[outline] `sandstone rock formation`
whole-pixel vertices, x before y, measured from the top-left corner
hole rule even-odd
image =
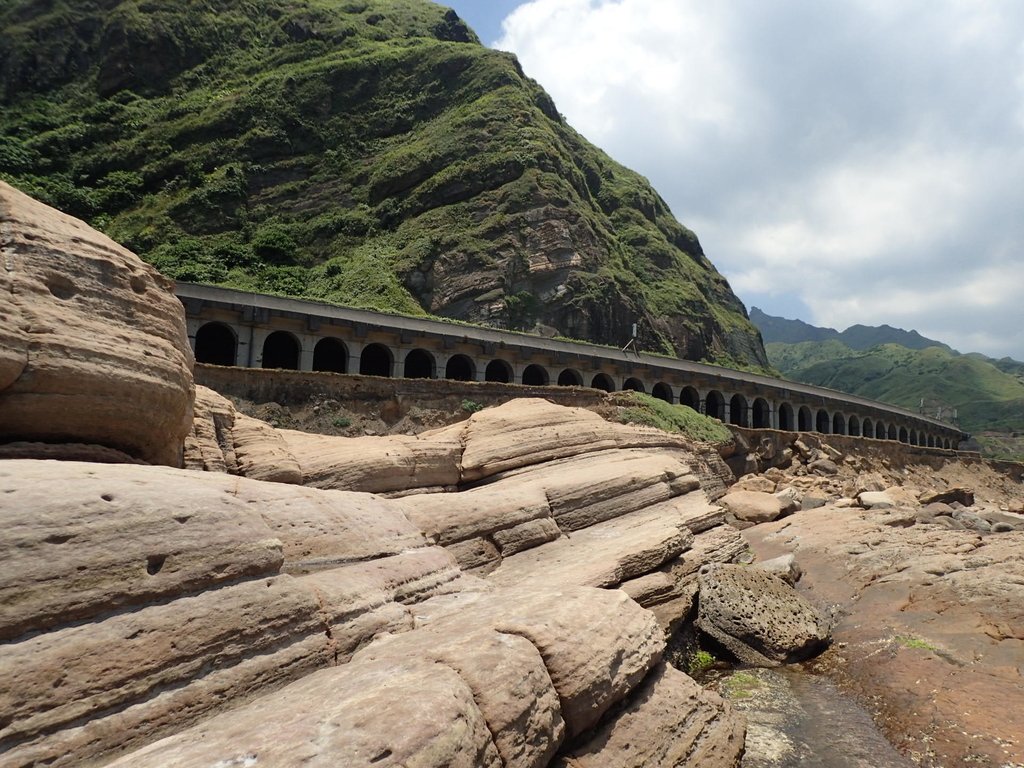
[[[133,254],[81,222],[37,202],[0,181],[0,440],[26,440],[52,444],[75,443],[94,444],[123,452],[145,462],[180,466],[182,442],[191,425],[193,392],[191,375],[192,355],[186,337],[183,312],[173,293],[173,284]]]
[[[0,463],[0,498],[21,512],[4,512],[15,534],[0,542],[0,560],[17,566],[1,574],[0,662],[17,670],[0,685],[0,700],[13,719],[0,729],[0,744],[15,765],[107,759],[129,750],[116,764],[188,766],[244,760],[296,766],[315,755],[344,754],[366,765],[548,765],[559,753],[579,764],[638,765],[624,745],[644,737],[645,722],[663,723],[671,738],[653,738],[641,764],[735,766],[742,751],[743,725],[727,704],[661,663],[666,633],[688,617],[700,565],[734,559],[744,544],[699,487],[707,468],[677,437],[614,424],[582,411],[575,432],[561,408],[542,401],[519,401],[476,415],[465,423],[408,439],[346,439],[277,433],[264,423],[249,424],[224,400],[201,390],[186,459],[193,470],[67,462],[12,461]],[[246,478],[279,460],[243,461],[250,456],[284,456],[313,487]],[[397,500],[341,488],[387,487]],[[562,441],[552,422],[589,439]],[[505,429],[531,440],[529,454],[516,439],[499,439]],[[370,472],[375,458],[395,472]],[[227,712],[227,703],[252,700]]]

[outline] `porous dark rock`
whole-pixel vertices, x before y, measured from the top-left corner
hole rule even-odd
[[[731,564],[710,564],[702,567],[698,577],[698,612],[697,627],[741,662],[757,666],[772,666],[805,659],[823,650],[829,642],[830,632],[827,619],[791,587],[779,578],[761,569]]]

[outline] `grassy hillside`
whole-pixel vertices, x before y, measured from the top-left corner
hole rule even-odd
[[[429,314],[516,329],[550,326],[561,335],[621,346],[637,322],[643,349],[694,359],[759,368],[767,364],[758,334],[729,286],[645,179],[617,164],[567,126],[547,94],[524,74],[513,56],[484,48],[455,13],[421,0],[8,0],[0,10],[0,177],[61,209],[88,220],[174,277],[415,315]]]

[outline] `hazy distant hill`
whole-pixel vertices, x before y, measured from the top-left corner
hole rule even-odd
[[[754,307],[750,317],[762,330],[770,362],[787,378],[868,397],[949,420],[955,412],[961,426],[976,436],[990,455],[1017,459],[1024,458],[1024,439],[1014,436],[1024,432],[1024,363],[1007,358],[995,360],[976,353],[961,355],[946,345],[929,340],[917,333],[888,327],[854,326],[843,333],[769,316]],[[854,348],[850,342],[864,344],[875,338],[899,338],[914,344],[930,342],[923,348],[888,342],[865,348]],[[798,340],[789,343],[771,340],[781,337]]]
[[[760,368],[767,364],[760,338],[728,284],[648,182],[594,147],[568,125],[547,93],[524,74],[514,55],[486,48],[453,11],[423,0],[6,0],[0,3],[0,177],[66,212],[86,219],[176,278],[410,314],[429,314],[525,331],[545,325],[566,336],[622,346],[637,323],[640,348],[682,357]]]
[[[816,327],[799,320],[791,320],[768,315],[755,306],[750,309],[750,319],[760,330],[765,344],[776,342],[791,344],[808,341],[818,342],[836,340],[853,350],[864,350],[883,344],[896,344],[912,349],[925,349],[929,347],[937,347],[952,351],[946,344],[922,336],[915,330],[908,331],[886,325],[878,326],[853,325],[841,332],[831,328]]]

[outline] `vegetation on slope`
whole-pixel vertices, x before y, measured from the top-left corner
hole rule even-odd
[[[758,367],[767,365],[758,335],[728,285],[703,254],[695,235],[678,223],[647,181],[611,160],[566,125],[548,95],[524,74],[513,56],[484,48],[456,14],[422,0],[103,0],[12,0],[0,13],[0,177],[107,232],[173,277],[415,315],[431,314],[515,329],[551,326],[561,335],[622,346],[637,322],[643,349],[690,358]]]
[[[681,434],[697,441],[719,444],[732,440],[732,432],[717,420],[697,412],[687,406],[671,404],[647,394],[631,391],[622,391],[610,395],[609,399],[612,404],[620,407],[619,420],[624,423],[631,423],[654,427],[668,432]]]

